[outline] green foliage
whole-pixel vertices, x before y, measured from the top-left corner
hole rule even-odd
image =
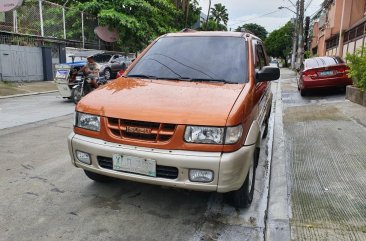
[[[189,0],[190,4],[188,9],[178,9],[171,0],[87,0],[83,1],[74,1],[71,7],[74,10],[82,11],[93,14],[98,17],[99,24],[105,26],[109,26],[118,30],[120,39],[118,43],[123,51],[133,52],[141,50],[150,42],[159,36],[171,32],[175,32],[183,29],[186,25],[190,26],[199,19],[200,9],[196,0]]]
[[[268,32],[267,31],[263,26],[253,23],[249,23],[238,27],[235,31],[237,32],[241,32],[242,27],[243,28],[250,31],[251,32],[258,37],[264,41],[267,37]]]
[[[361,47],[363,48],[358,49],[355,54],[350,54],[348,53],[346,57],[347,63],[347,64],[350,68],[350,69],[348,73],[349,77],[352,78],[355,86],[365,91],[366,91],[366,47]]]
[[[211,18],[210,18],[206,26],[206,22],[202,22],[202,25],[200,29],[198,30],[209,31],[227,31],[227,27],[224,25],[220,23],[218,23],[214,20]]]
[[[288,23],[279,29],[275,30],[269,34],[265,42],[266,49],[268,54],[273,57],[281,58],[285,60],[286,60],[291,51],[292,44],[292,40],[294,28],[294,25],[289,21]],[[285,61],[286,65],[287,61]]]
[[[312,53],[310,52],[312,51],[307,50],[309,51],[305,51],[304,53],[304,57],[305,59],[313,57]]]
[[[213,8],[210,8],[210,13],[209,18],[207,23],[206,25],[206,20],[201,23],[201,28],[200,26],[199,30],[204,31],[227,31],[228,14],[227,11],[226,7],[220,3],[216,4],[215,4]]]
[[[226,27],[229,18],[227,10],[225,6],[220,3],[217,4],[214,4],[214,8],[211,8],[211,16],[214,21],[219,25],[222,21]]]

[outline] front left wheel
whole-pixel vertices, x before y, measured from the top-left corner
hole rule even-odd
[[[105,183],[113,181],[113,179],[107,176],[102,175],[92,172],[85,170],[84,171],[87,177],[97,182]]]
[[[255,180],[256,168],[258,160],[257,160],[259,156],[259,151],[257,154],[256,150],[253,154],[253,156],[249,170],[246,178],[243,184],[238,190],[230,192],[229,194],[231,197],[232,205],[238,208],[244,208],[249,207],[252,202],[254,194]]]

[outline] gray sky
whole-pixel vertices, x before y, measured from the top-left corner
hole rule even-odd
[[[293,17],[296,15],[285,8],[279,11],[262,17],[257,17],[267,13],[272,12],[278,10],[278,6],[285,6],[295,11],[297,10],[292,6],[289,0],[212,0],[212,6],[216,3],[222,3],[228,9],[229,17],[228,27],[233,29],[246,23],[255,23],[259,24],[263,26],[270,32],[282,26]],[[319,9],[321,4],[324,0],[305,0],[305,7],[310,3],[310,4],[306,12],[306,16],[311,15]],[[200,6],[202,7],[202,11],[206,14],[208,9],[209,0],[199,0]],[[290,0],[295,4],[296,0]],[[256,19],[249,20],[253,18]]]

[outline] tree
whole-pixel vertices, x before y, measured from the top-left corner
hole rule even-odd
[[[251,32],[258,37],[264,41],[267,37],[268,32],[267,31],[263,26],[253,23],[249,23],[238,27],[235,31],[238,32],[240,32],[242,28],[243,28]]]
[[[191,26],[199,17],[200,9],[194,0],[175,1],[169,0],[116,0],[112,1],[102,0],[82,0],[78,1],[73,1],[70,7],[82,11],[93,14],[98,17],[98,21],[100,25],[118,29],[119,39],[117,44],[123,51],[134,52],[139,51],[145,47],[146,45],[159,36],[171,32],[175,32],[180,30],[187,26]],[[179,5],[179,9],[175,4]]]
[[[206,24],[206,22],[202,22],[202,26],[198,29],[200,30],[209,31],[227,31],[227,27],[224,25],[220,23],[218,23],[214,20],[211,17]]]
[[[84,13],[93,15],[98,18],[99,25],[108,26],[112,28],[116,28],[119,34],[119,40],[117,43],[121,50],[128,52],[134,52],[142,50],[146,45],[157,37],[166,33],[179,31],[185,27],[191,26],[199,19],[200,9],[196,0],[116,0],[112,1],[106,0],[71,0],[66,4],[69,8],[66,13],[83,11]],[[53,1],[62,4],[66,1],[58,0]],[[92,30],[87,32],[94,34]]]
[[[211,12],[212,18],[218,24],[220,24],[222,21],[225,26],[226,26],[228,21],[229,17],[226,7],[220,3],[216,4],[214,4],[214,8],[211,8]]]
[[[273,57],[281,58],[285,60],[285,67],[287,67],[287,59],[291,51],[292,42],[292,38],[294,29],[294,24],[289,21],[288,23],[279,29],[275,30],[269,34],[265,42],[266,49],[268,54]]]

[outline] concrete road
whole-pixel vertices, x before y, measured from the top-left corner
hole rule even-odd
[[[62,98],[57,91],[56,93],[45,94],[25,96],[21,97],[0,99],[0,129],[9,128],[30,123],[61,116],[73,113],[75,106],[72,102]]]
[[[263,140],[261,153],[256,178],[256,185],[253,204],[249,209],[235,209],[229,205],[223,195],[172,189],[124,181],[116,181],[110,184],[98,184],[88,179],[81,170],[72,166],[69,159],[65,137],[72,131],[72,115],[60,116],[71,112],[74,107],[72,103],[66,102],[50,94],[1,100],[1,122],[0,139],[0,215],[0,240],[33,240],[37,241],[62,240],[226,240],[264,240],[264,235],[270,160],[271,152],[272,124],[267,139]]]
[[[281,80],[281,93],[283,112],[284,156],[288,170],[288,191],[290,195],[290,214],[291,240],[366,240],[366,160],[366,108],[345,100],[345,94],[338,90],[330,90],[312,91],[307,97],[301,97],[297,89],[296,79],[290,71],[284,70],[283,75],[288,75]]]

